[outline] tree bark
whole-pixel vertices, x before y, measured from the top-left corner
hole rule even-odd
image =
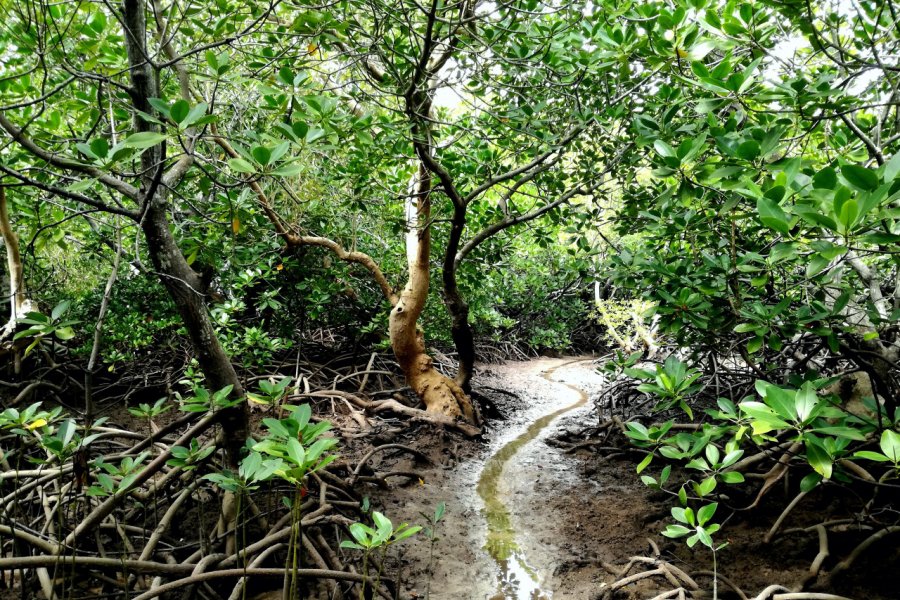
[[[0,186],[0,235],[2,235],[7,257],[9,284],[10,320],[3,329],[2,339],[14,333],[17,319],[30,309],[25,289],[23,266],[19,249],[18,237],[12,228],[9,218],[5,186]]]
[[[163,143],[144,150],[141,157],[142,177],[139,198],[144,208],[140,224],[146,240],[148,251],[161,282],[173,299],[190,338],[196,357],[207,380],[207,388],[216,391],[232,385],[230,398],[243,397],[243,390],[234,367],[218,340],[206,306],[205,294],[200,277],[189,265],[178,247],[170,228],[167,215],[167,185],[161,184],[165,159]],[[152,114],[149,98],[159,97],[158,73],[151,66],[146,44],[147,30],[145,0],[124,0],[123,5],[123,24],[132,84],[131,96],[134,109]],[[241,450],[249,434],[247,406],[244,401],[236,406],[222,410],[220,417],[223,426],[225,448],[230,466],[234,468],[239,464]],[[135,114],[135,131],[155,131],[155,125],[140,118]]]
[[[409,279],[390,314],[389,331],[392,348],[410,386],[424,403],[428,412],[463,418],[472,424],[476,421],[471,399],[456,382],[442,375],[434,368],[432,358],[425,352],[424,333],[416,326],[428,297],[429,279],[431,197],[431,174],[421,163],[412,183],[407,208],[407,234],[406,243]]]
[[[188,264],[172,235],[163,205],[154,201],[147,212],[142,227],[151,259],[162,283],[173,300],[186,329],[199,364],[206,378],[208,388],[215,391],[232,385],[231,398],[238,398],[244,394],[239,378],[229,358],[219,342],[207,309],[201,278]],[[225,444],[232,467],[238,464],[240,452],[249,434],[247,406],[244,401],[237,406],[223,410],[221,417],[225,438]]]
[[[471,380],[474,373],[475,352],[474,337],[468,318],[469,314],[469,307],[459,290],[457,280],[457,269],[459,261],[459,251],[461,238],[466,224],[466,205],[455,205],[448,242],[444,257],[442,275],[444,303],[451,317],[451,334],[457,351],[458,369],[455,381],[465,392],[470,391]]]

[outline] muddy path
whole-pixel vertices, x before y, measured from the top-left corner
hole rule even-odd
[[[684,544],[659,535],[670,520],[671,497],[642,485],[635,471],[636,459],[618,446],[603,452],[585,449],[570,453],[550,441],[568,438],[599,422],[593,401],[605,382],[590,360],[549,358],[481,367],[474,387],[495,402],[498,416],[491,420],[483,441],[464,440],[455,435],[426,433],[409,441],[434,458],[431,467],[394,458],[378,470],[419,469],[423,476],[416,482],[375,494],[376,503],[393,521],[423,524],[441,501],[446,503],[446,515],[439,527],[432,561],[430,544],[423,534],[400,545],[404,597],[444,600],[595,600],[617,578],[611,574],[634,556],[649,556],[651,548],[659,548],[664,558],[700,578],[700,585],[709,589],[711,562],[708,552],[689,550]],[[763,537],[792,496],[785,491],[775,493],[755,511],[732,513],[728,525],[728,546],[718,553],[720,571],[753,595],[774,583],[789,584],[801,580],[819,550],[815,535],[791,534],[765,544]],[[844,576],[831,591],[848,598],[878,600],[898,597],[889,571],[878,570],[875,560]],[[791,525],[801,528],[847,512],[854,498],[816,496],[790,515]],[[667,589],[666,582],[645,579],[620,591],[616,598],[651,599]],[[883,564],[900,565],[900,548],[887,541],[871,551],[883,558]],[[835,537],[835,557],[848,553],[859,540]]]
[[[417,538],[406,548],[412,567],[405,579],[418,582],[410,594],[423,596],[429,580],[431,599],[513,600],[562,598],[577,600],[595,597],[601,576],[595,560],[598,541],[594,535],[606,522],[614,526],[604,535],[613,547],[609,556],[621,556],[634,549],[631,542],[637,532],[628,527],[629,549],[619,547],[623,522],[631,516],[610,514],[608,509],[593,522],[593,503],[606,492],[620,494],[617,481],[604,486],[584,476],[576,458],[546,443],[547,438],[574,423],[597,422],[593,406],[587,401],[604,383],[587,357],[516,362],[482,368],[477,383],[482,389],[497,390],[498,411],[506,416],[486,433],[487,443],[480,450],[435,470],[421,484],[395,490],[385,501],[396,520],[423,522],[421,513],[430,514],[441,500],[447,504],[446,518],[439,527],[434,561],[429,575],[427,539]],[[640,506],[628,501],[628,515],[640,512]],[[644,491],[641,486],[630,485],[626,495]]]

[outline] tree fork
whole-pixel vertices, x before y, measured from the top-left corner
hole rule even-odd
[[[434,367],[432,358],[425,352],[424,333],[416,326],[427,300],[429,285],[429,263],[431,242],[430,229],[431,207],[431,172],[420,162],[411,186],[411,196],[408,201],[406,243],[409,278],[390,314],[389,323],[390,340],[396,358],[410,386],[424,403],[427,412],[438,413],[453,417],[461,417],[471,423],[475,423],[475,413],[470,398],[456,382],[439,373]]]

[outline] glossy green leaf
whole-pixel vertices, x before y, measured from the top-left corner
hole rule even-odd
[[[129,135],[125,140],[123,144],[127,147],[138,149],[146,149],[157,145],[167,138],[166,134],[154,132],[140,132]]]
[[[858,189],[864,191],[874,191],[878,186],[878,176],[876,172],[868,168],[852,164],[841,166],[841,173],[844,178],[849,184]]]
[[[787,215],[778,204],[768,198],[762,197],[757,200],[757,213],[762,224],[769,228],[784,234],[788,234],[790,229],[790,222]]]

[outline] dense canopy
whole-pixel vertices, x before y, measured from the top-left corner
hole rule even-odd
[[[273,511],[259,489],[288,489],[275,562],[286,576],[285,598],[400,593],[400,584],[379,581],[388,546],[416,533],[365,507],[352,518],[324,510],[346,510],[370,453],[334,463],[339,439],[328,427],[346,417],[367,431],[379,416],[471,438],[491,429],[498,409],[477,377],[479,363],[546,353],[593,354],[610,387],[596,399],[596,415],[629,451],[642,480],[674,507],[663,535],[717,552],[727,535],[726,512],[759,505],[777,483],[789,492],[766,542],[807,494],[850,490],[863,501],[852,510],[861,532],[843,563],[815,565],[806,581],[772,583],[824,593],[870,544],[900,529],[895,495],[900,453],[900,5],[890,0],[594,0],[590,1],[344,0],[319,4],[302,0],[0,0],[0,229],[7,258],[4,286],[10,317],[2,331],[0,568],[13,588],[51,598],[76,588],[80,597],[150,598],[206,566],[240,597],[248,587],[230,568],[266,566],[267,514],[248,528],[243,514]],[[222,497],[217,526],[192,553],[161,550],[161,533],[99,541],[103,530],[150,518],[145,502],[157,503],[153,518],[168,524],[201,488]],[[333,553],[338,540],[300,531],[317,524],[306,509],[340,527],[364,560],[352,570]],[[50,559],[84,561],[93,574],[53,579]],[[105,424],[115,406],[131,412],[141,431]],[[129,571],[101,562],[111,548]]]

